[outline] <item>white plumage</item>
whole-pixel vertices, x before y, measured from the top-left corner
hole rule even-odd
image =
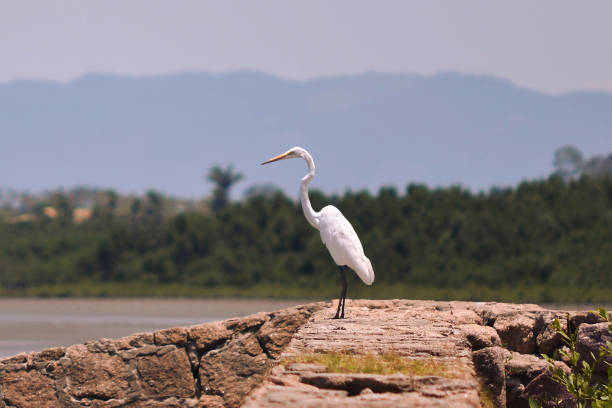
[[[333,259],[337,265],[341,266],[345,265],[353,269],[365,284],[370,285],[374,282],[374,272],[370,260],[365,256],[362,245],[354,229],[350,223],[335,206],[328,205],[319,212],[319,229],[322,241],[328,249]]]
[[[342,282],[342,289],[335,318],[344,318],[344,308],[347,285],[342,266],[347,266],[356,272],[364,283],[371,285],[374,280],[374,272],[370,260],[365,256],[362,245],[354,229],[350,223],[335,206],[328,205],[319,212],[313,211],[308,195],[308,185],[315,174],[314,162],[310,154],[304,149],[300,147],[295,147],[282,154],[274,157],[261,164],[264,164],[290,158],[302,158],[306,161],[309,171],[302,179],[301,186],[301,203],[304,214],[308,222],[315,228],[319,230],[322,240],[328,249],[335,263],[339,266]]]

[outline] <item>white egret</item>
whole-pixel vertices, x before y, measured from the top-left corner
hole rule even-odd
[[[294,158],[302,158],[307,162],[309,172],[301,179],[301,203],[304,214],[308,222],[320,232],[321,239],[326,246],[335,262],[339,267],[342,284],[342,288],[335,319],[344,318],[344,310],[347,288],[345,273],[343,267],[347,266],[354,270],[365,284],[370,285],[374,282],[374,272],[370,260],[365,256],[362,245],[353,227],[337,208],[331,205],[326,206],[319,212],[314,211],[311,205],[308,194],[308,186],[315,174],[315,166],[311,155],[304,149],[300,147],[295,147],[262,163],[262,165],[280,160]]]

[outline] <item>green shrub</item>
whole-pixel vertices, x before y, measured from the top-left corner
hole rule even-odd
[[[612,342],[608,341],[605,345],[601,345],[597,356],[591,355],[593,362],[589,363],[582,359],[576,348],[578,329],[572,329],[568,321],[567,330],[563,329],[558,319],[555,319],[553,324],[556,332],[560,334],[568,350],[560,350],[559,352],[572,369],[570,374],[555,366],[556,359],[543,355],[548,363],[552,378],[556,382],[564,386],[576,399],[578,408],[608,408],[612,407],[612,365],[603,359],[612,357]],[[608,364],[607,373],[607,381],[598,382],[593,376],[596,366],[603,363]],[[612,333],[612,324],[609,313],[602,308],[598,308],[598,313],[604,320],[611,323],[609,327],[610,333]],[[534,408],[540,406],[539,401],[530,400],[530,407]]]

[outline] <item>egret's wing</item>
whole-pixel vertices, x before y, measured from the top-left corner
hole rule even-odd
[[[321,212],[321,216],[320,231],[322,240],[327,247],[335,262],[339,265],[346,265],[355,271],[366,284],[371,284],[374,279],[374,273],[369,259],[365,256],[362,245],[354,229],[350,223],[341,213],[338,209],[332,206],[327,206]]]

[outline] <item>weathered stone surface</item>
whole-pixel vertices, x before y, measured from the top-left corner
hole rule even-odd
[[[536,338],[534,330],[536,321],[533,316],[525,314],[513,314],[511,315],[503,315],[497,318],[493,326],[499,335],[503,345],[510,350],[526,354],[534,353],[536,348]]]
[[[67,383],[69,390],[69,394],[78,399],[85,398],[106,400],[114,398],[117,399],[125,398],[129,390],[129,381],[131,373],[127,364],[118,355],[111,355],[104,353],[90,353],[85,345],[75,345],[66,349],[66,355],[69,359],[69,363],[66,369],[67,373]]]
[[[543,408],[572,408],[576,407],[576,401],[572,394],[569,393],[564,386],[552,380],[549,372],[544,372],[539,375],[526,386],[523,395],[522,400],[528,400],[529,398],[533,398],[542,403]]]
[[[487,347],[473,353],[473,360],[476,371],[482,380],[484,388],[493,401],[496,407],[502,408],[506,406],[506,390],[504,365],[505,355],[504,350],[500,347]]]
[[[299,354],[306,350],[310,352],[320,352],[337,351],[361,353],[368,352],[379,353],[391,350],[402,355],[425,357],[463,357],[471,361],[471,351],[468,347],[463,333],[456,328],[450,309],[461,306],[449,304],[453,302],[409,301],[398,300],[377,302],[351,301],[351,314],[347,319],[339,320],[331,319],[334,314],[330,307],[314,314],[315,318],[303,326],[293,338],[286,351],[289,355],[294,351]]]
[[[465,304],[461,305],[455,302],[450,302],[451,309],[447,312],[452,315],[452,319],[456,322],[456,324],[462,325],[471,324],[484,325],[482,317],[472,310],[467,308]]]
[[[474,324],[465,324],[458,327],[465,333],[467,341],[471,344],[472,350],[479,350],[487,347],[502,346],[501,340],[495,329],[491,327]]]
[[[188,341],[188,334],[189,330],[187,328],[179,327],[174,327],[176,328],[171,328],[160,330],[154,333],[154,341],[156,345],[168,345],[185,346]]]
[[[269,366],[267,357],[254,334],[246,334],[241,337],[231,341],[222,348],[213,350],[201,357],[199,371],[200,383],[205,394],[222,395],[227,405],[233,407],[237,407],[245,396],[260,382]]]
[[[65,348],[60,347],[29,354],[24,354],[0,360],[0,407],[36,407],[45,406],[84,407],[225,407],[238,406],[243,397],[259,383],[299,327],[306,322],[313,312],[321,308],[324,304],[313,304],[295,308],[184,328],[172,328],[149,333],[137,334],[118,339],[101,339]]]
[[[299,329],[281,355],[280,361],[313,352],[349,352],[359,354],[396,353],[412,359],[420,359],[454,367],[453,374],[458,378],[444,378],[436,376],[425,376],[362,374],[345,374],[325,373],[325,367],[314,364],[291,364],[274,368],[261,386],[247,396],[243,406],[248,408],[265,407],[403,407],[480,407],[479,394],[480,385],[472,367],[471,350],[463,331],[457,328],[459,324],[470,324],[482,319],[474,312],[466,308],[467,303],[396,300],[381,301],[348,301],[345,312],[348,318],[341,320],[330,319],[334,313],[333,305],[314,313],[313,317]]]
[[[14,356],[6,358],[0,361],[3,365],[16,364],[20,364],[25,363],[27,362],[28,354],[24,353],[21,353]]]
[[[548,321],[545,326],[538,334],[536,340],[537,349],[538,353],[547,355],[551,356],[554,350],[559,348],[564,345],[562,336],[560,335],[552,325],[552,321]],[[559,319],[560,324],[562,329],[567,330],[567,323],[566,319]]]
[[[527,385],[532,380],[544,371],[548,369],[548,365],[544,359],[540,358],[535,355],[523,354],[517,352],[505,351],[505,369],[508,375],[515,378],[518,378],[522,384]]]
[[[126,350],[119,351],[117,354],[125,360],[129,360],[139,356],[149,355],[162,352],[167,352],[169,348],[173,350],[174,346],[164,346],[160,347],[153,345],[144,345],[143,347],[139,347]]]
[[[291,363],[285,366],[287,371],[302,372],[320,373],[327,372],[327,367],[320,365],[316,364],[298,363]]]
[[[280,356],[281,351],[289,342],[298,328],[306,322],[313,311],[319,309],[322,305],[306,307],[299,307],[266,314],[257,314],[240,320],[234,319],[225,322],[225,330],[218,330],[219,326],[192,328],[189,336],[197,342],[201,350],[207,350],[200,359],[198,372],[202,393],[211,396],[221,396],[228,407],[237,407],[248,393],[263,380],[264,376],[273,365],[273,360]],[[232,336],[226,336],[227,330],[236,330]],[[217,348],[210,350],[213,345]]]
[[[199,408],[225,408],[224,401],[222,397],[221,396],[211,395],[203,395],[200,397],[199,404],[196,406]]]
[[[242,318],[238,318],[230,319],[225,321],[225,325],[228,330],[242,332],[250,330],[261,326],[267,321],[269,317],[267,313],[262,312],[255,314]]]
[[[51,361],[58,360],[65,355],[65,347],[55,347],[39,352],[35,352],[31,353],[28,357],[28,361],[33,365],[44,363]]]
[[[153,333],[139,333],[114,340],[114,345],[117,350],[124,350],[137,347],[142,347],[154,344],[154,338]]]
[[[188,329],[188,340],[193,343],[196,349],[200,351],[206,351],[216,347],[231,337],[234,332],[228,329],[224,323],[225,322],[215,322],[215,323],[193,326]]]
[[[570,325],[573,330],[577,328],[583,324],[593,324],[600,323],[604,322],[603,318],[598,314],[591,311],[583,311],[579,312],[569,313],[570,317]]]
[[[506,407],[511,408],[529,408],[529,404],[528,399],[524,393],[525,387],[518,378],[508,377],[506,380]]]
[[[580,355],[581,359],[593,365],[593,356],[597,357],[599,356],[600,346],[606,345],[606,342],[612,342],[612,334],[610,330],[611,323],[605,322],[592,324],[583,324],[579,326],[577,340],[576,349]],[[598,373],[603,373],[607,372],[607,368],[612,364],[612,357],[607,357],[593,369]]]
[[[318,388],[344,390],[351,396],[360,394],[363,390],[367,389],[371,392],[378,393],[391,392],[396,393],[416,391],[417,383],[421,378],[415,378],[411,376],[399,374],[393,375],[359,374],[337,374],[321,373],[315,374],[311,373],[301,374],[299,381],[302,383],[312,385]],[[428,382],[439,380],[439,377],[434,378],[429,378]]]
[[[492,302],[478,302],[476,303],[468,303],[465,307],[476,312],[482,319],[484,325],[494,326],[494,324],[499,318],[504,317],[526,315],[535,315],[547,312],[546,309],[534,304],[515,304]]]
[[[278,358],[282,350],[290,341],[292,337],[289,333],[295,333],[299,327],[305,324],[310,314],[308,313],[297,313],[290,311],[284,311],[275,315],[268,321],[264,323],[258,331],[257,338],[264,351],[269,357]]]
[[[102,338],[95,341],[89,341],[84,343],[84,345],[89,352],[94,353],[101,353],[116,354],[117,352],[116,342],[112,339],[106,338]]]
[[[121,408],[125,407],[126,408],[192,408],[201,407],[200,402],[195,398],[182,399],[180,398],[171,397],[161,400],[154,400],[156,399],[135,401],[124,405],[120,405]],[[102,402],[102,407],[106,407],[105,402]]]
[[[53,379],[36,371],[17,371],[0,373],[0,383],[4,392],[3,401],[10,406],[19,407],[39,407],[44,408],[57,406],[57,399],[55,391],[55,383]]]
[[[188,398],[194,396],[196,392],[194,378],[192,372],[191,366],[186,353],[183,349],[174,349],[176,350],[163,354],[162,356],[152,355],[141,357],[137,359],[136,364],[139,376],[139,380],[145,397],[154,398],[167,398],[171,397]]]
[[[226,408],[240,406],[246,395],[245,407],[399,407],[479,407],[480,380],[476,375],[475,366],[500,404],[505,391],[508,407],[526,407],[528,397],[558,393],[546,375],[546,363],[540,358],[499,348],[500,341],[524,353],[537,344],[538,349],[554,348],[555,340],[548,329],[553,317],[561,313],[547,311],[535,305],[518,305],[493,303],[415,301],[398,299],[379,301],[347,301],[347,319],[332,320],[335,309],[331,303],[320,303],[220,322],[132,335],[117,340],[103,339],[65,348],[57,348],[0,359],[0,407],[203,407]],[[314,364],[289,363],[292,357],[306,353],[331,351],[364,354],[396,353],[408,358],[451,367],[450,371],[442,376],[350,374],[328,373],[326,367]],[[597,341],[594,316],[573,314],[575,322],[581,324],[585,348],[589,338]],[[505,386],[489,379],[503,380],[506,373]],[[565,371],[570,369],[558,362]]]
[[[63,372],[63,371],[59,364],[59,359],[65,355],[65,347],[56,347],[38,352],[30,353],[27,357],[27,362],[25,366],[27,370],[35,369],[39,372],[45,375],[57,374]]]

